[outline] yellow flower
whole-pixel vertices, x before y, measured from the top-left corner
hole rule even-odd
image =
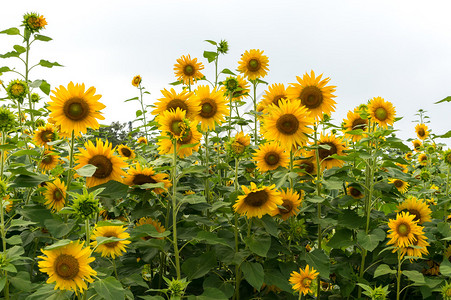
[[[97,237],[114,237],[120,239],[126,239],[131,236],[125,231],[127,229],[122,226],[102,226],[100,227],[96,226],[91,236],[91,240],[94,240],[89,244],[95,249],[94,251],[101,254],[102,257],[110,257],[114,259],[117,256],[122,256],[126,251],[125,249],[127,244],[130,244],[131,242],[127,240],[116,241],[110,242],[103,244],[97,245]]]
[[[245,80],[245,78],[239,75],[235,77],[230,76],[223,82],[225,90],[228,94],[228,95],[232,95],[233,100],[238,101],[242,101],[244,97],[248,95],[250,91],[250,87],[249,83]]]
[[[289,162],[289,154],[285,152],[285,150],[276,142],[272,142],[270,143],[266,143],[259,146],[255,153],[253,158],[257,163],[257,167],[261,172],[265,172],[271,170],[275,170],[280,166],[284,168],[288,166]]]
[[[299,209],[302,202],[303,196],[303,192],[301,189],[301,196],[295,191],[291,189],[287,190],[281,190],[281,195],[283,203],[270,213],[271,216],[280,215],[283,220],[287,220],[290,216],[295,216],[299,213]]]
[[[38,14],[34,13],[28,13],[24,15],[23,26],[24,26],[32,33],[38,32],[42,29],[48,24],[46,20],[43,15],[39,16]]]
[[[417,225],[417,221],[414,221],[415,216],[407,212],[402,212],[397,214],[396,219],[390,219],[388,224],[389,228],[389,235],[387,236],[390,240],[387,245],[393,244],[395,247],[399,248],[411,246],[415,241],[415,235],[423,235],[423,227]]]
[[[347,114],[347,119],[344,120],[345,125],[345,135],[353,141],[356,142],[360,140],[365,135],[361,134],[351,134],[347,133],[347,131],[362,130],[363,132],[367,132],[368,120],[369,119],[363,119],[358,112],[359,111],[353,110],[355,111],[349,111]]]
[[[161,233],[165,232],[165,227],[161,225],[161,223],[160,222],[149,217],[142,217],[136,224],[136,226],[141,226],[147,224],[151,225],[155,228],[157,232]],[[144,236],[146,237],[142,237],[142,239],[147,240],[153,238],[149,236]],[[159,239],[163,239],[163,237],[159,237],[161,238],[156,238]]]
[[[423,254],[428,254],[427,246],[430,244],[426,241],[427,237],[423,235],[425,234],[417,235],[414,234],[414,240],[411,246],[407,247],[405,247],[401,248],[401,257],[404,257],[404,255],[421,258]],[[412,262],[412,259],[409,260]],[[412,246],[416,246],[414,247],[410,247]]]
[[[41,160],[39,163],[39,168],[43,170],[44,171],[49,171],[56,167],[57,163],[58,164],[60,156],[53,154],[55,153],[48,150],[45,150],[43,156]]]
[[[238,71],[245,74],[243,75],[249,80],[254,80],[258,78],[262,78],[266,76],[269,69],[268,66],[269,61],[267,56],[263,55],[264,51],[257,49],[252,49],[250,50],[246,50],[244,54],[241,56],[241,60],[239,62]]]
[[[445,163],[449,166],[451,166],[451,149],[446,150],[443,154],[443,159]]]
[[[246,134],[246,135],[241,131],[233,138],[230,144],[230,149],[235,156],[240,156],[244,153],[246,149],[250,144],[250,136]]]
[[[76,155],[76,162],[78,165],[73,169],[77,170],[86,165],[89,164],[96,166],[97,168],[94,174],[90,177],[85,178],[87,187],[93,187],[107,182],[111,180],[122,182],[122,176],[126,173],[121,169],[127,167],[127,163],[121,158],[113,154],[112,144],[107,141],[104,142],[97,138],[96,143],[96,147],[90,140],[84,144],[85,149],[79,148],[80,153]]]
[[[234,211],[241,215],[245,215],[249,218],[256,217],[261,218],[264,214],[269,214],[276,209],[278,205],[282,205],[283,201],[281,197],[280,192],[275,189],[275,185],[265,186],[258,188],[255,183],[251,182],[250,189],[245,186],[242,186],[242,190],[244,191],[245,195],[238,196],[237,202],[233,205]]]
[[[163,173],[159,174],[155,174],[154,170],[151,167],[147,168],[142,168],[138,162],[135,169],[132,167],[128,170],[126,178],[124,179],[124,183],[130,186],[147,184],[148,183],[164,183],[164,188],[153,188],[152,190],[157,194],[161,194],[167,189],[172,186],[171,182],[167,179],[168,175]]]
[[[394,107],[392,103],[387,101],[380,97],[375,97],[371,99],[368,105],[368,112],[370,116],[371,120],[379,124],[382,128],[387,128],[388,125],[393,125],[395,117],[396,112]]]
[[[418,152],[421,150],[422,142],[418,140],[414,140],[413,142],[412,140],[413,146],[415,151]]]
[[[393,184],[400,193],[404,194],[407,190],[409,186],[410,185],[406,182],[400,179],[390,178],[392,179],[389,179],[388,183]]]
[[[49,148],[49,147],[48,143],[54,141],[57,137],[57,129],[51,124],[46,124],[46,125],[42,127],[38,127],[38,128],[35,132],[33,139],[35,144],[38,145],[46,147],[44,148]]]
[[[418,160],[421,165],[426,166],[428,162],[428,158],[426,154],[425,153],[421,153],[418,157]]]
[[[165,111],[174,111],[178,108],[185,112],[186,118],[193,120],[200,110],[199,103],[193,99],[193,93],[186,90],[184,90],[180,93],[177,93],[172,87],[170,91],[165,89],[161,90],[164,97],[156,100],[160,102],[155,103],[156,107],[151,114],[157,115],[161,114]]]
[[[314,268],[309,266],[307,264],[305,270],[300,269],[299,272],[294,271],[289,275],[291,275],[289,280],[290,282],[293,286],[293,290],[303,294],[304,296],[308,294],[313,292],[311,288],[312,283],[316,279],[319,274]]]
[[[432,213],[427,204],[421,199],[417,199],[417,198],[413,196],[410,196],[406,199],[403,202],[397,206],[397,211],[408,211],[411,215],[415,216],[413,220],[418,222],[418,224],[422,224],[425,222],[430,222],[431,220],[431,213]]]
[[[48,208],[58,212],[65,206],[66,191],[67,189],[65,184],[58,178],[52,182],[48,182],[46,186],[46,190],[43,192],[44,196],[47,201],[44,203]]]
[[[45,256],[37,256],[43,261],[39,261],[38,264],[40,271],[49,275],[48,283],[56,282],[55,289],[75,291],[76,295],[80,291],[87,290],[87,286],[86,282],[92,282],[94,281],[92,277],[98,274],[88,265],[96,259],[90,256],[92,250],[88,247],[83,249],[83,242],[79,241],[75,241],[65,246],[50,250],[41,250]]]
[[[139,87],[140,83],[141,85],[142,79],[140,75],[136,75],[136,77],[135,75],[132,81],[132,85],[136,87]]]
[[[363,193],[361,188],[359,187],[361,186],[353,185],[348,185],[346,189],[347,194],[351,196],[352,198],[357,199],[361,199],[364,197],[364,193]]]
[[[137,143],[140,144],[148,144],[148,142],[146,138],[147,137],[141,137],[137,139]]]
[[[180,80],[186,85],[191,85],[191,84],[205,76],[199,71],[204,69],[204,65],[200,62],[198,63],[196,58],[191,59],[189,53],[187,56],[183,56],[177,60],[177,64],[174,65],[175,76]]]
[[[288,99],[287,92],[285,88],[284,84],[273,84],[268,87],[268,89],[262,97],[260,104],[264,107],[263,112],[266,113],[269,106],[274,105],[279,106],[279,101],[282,99]]]
[[[223,95],[223,93],[215,88],[210,92],[210,87],[207,85],[200,85],[195,91],[195,96],[193,96],[193,101],[197,103],[200,107],[199,112],[196,116],[196,120],[200,122],[202,131],[215,130],[215,126],[216,122],[219,126],[224,120],[224,116],[229,114],[229,109],[226,102],[227,102]]]
[[[311,177],[316,176],[317,172],[317,168],[315,156],[311,155],[310,156],[299,159],[294,161],[295,168],[301,169],[303,171],[298,172],[299,176],[309,176]]]
[[[132,159],[136,157],[134,150],[133,150],[129,147],[125,145],[119,145],[117,151],[121,157],[128,159]]]
[[[418,124],[415,126],[415,130],[417,135],[419,139],[424,140],[428,137],[429,133],[428,131],[428,127],[424,124]]]
[[[80,132],[86,133],[88,127],[95,130],[99,128],[100,126],[96,119],[104,119],[100,112],[106,106],[98,101],[101,97],[101,95],[94,95],[96,91],[95,87],[91,87],[85,92],[85,84],[78,84],[74,85],[72,81],[68,85],[67,90],[63,85],[56,89],[56,91],[52,91],[54,95],[49,97],[54,101],[49,103],[50,117],[54,119],[56,125],[61,126],[61,131],[67,134],[71,134],[73,130],[75,136],[81,136]]]
[[[333,167],[341,167],[344,163],[344,161],[335,158],[329,157],[335,154],[339,156],[345,155],[342,151],[346,149],[344,145],[341,137],[337,137],[333,134],[327,135],[322,135],[322,133],[318,142],[318,154],[321,166],[323,168],[329,169]],[[316,151],[312,151],[312,154],[316,154]]]
[[[409,152],[405,154],[404,158],[407,160],[411,160],[413,155],[413,153],[411,152]]]

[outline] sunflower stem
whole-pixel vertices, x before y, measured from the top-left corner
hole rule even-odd
[[[397,254],[398,258],[398,262],[397,279],[397,285],[396,300],[399,300],[400,298],[400,285],[402,272],[401,269],[401,263],[400,252],[401,252],[398,248]]]
[[[145,134],[147,140],[149,139],[148,134],[147,128],[146,113],[144,106],[143,99],[143,91],[142,93],[143,88],[140,82],[139,86],[140,96],[140,101],[142,112],[144,126]]]
[[[115,261],[115,259],[112,259],[112,264],[115,276],[118,281],[119,281],[118,272],[117,274],[117,269]]]
[[[239,299],[239,289],[241,278],[241,271],[240,264],[236,264],[235,269],[235,292],[234,299]],[[236,213],[234,215],[234,224],[235,246],[235,252],[238,253],[239,249],[239,241],[238,236],[239,238],[238,217]],[[234,179],[235,194],[237,194],[238,190],[238,173],[239,159],[235,157],[235,181]],[[233,212],[233,208],[232,206],[232,210]]]
[[[1,149],[1,167],[0,176],[0,180],[3,180],[4,165],[5,155],[4,149]],[[6,133],[7,132],[3,131],[1,133],[1,145],[4,145],[5,143]]]
[[[232,116],[232,105],[233,93],[230,93],[229,96],[229,121],[228,132],[228,136],[230,139],[232,124],[231,126]]]
[[[4,253],[5,253],[7,248],[6,243],[6,232],[5,228],[4,211],[4,204],[5,200],[4,195],[0,195],[0,229],[2,244],[2,248]],[[5,278],[4,295],[5,299],[9,299],[9,286],[8,275],[7,271],[2,271],[3,275]],[[2,148],[1,153],[1,174],[0,179],[3,180],[4,158],[4,151]],[[2,131],[1,142],[2,146],[4,144],[5,140],[5,133],[6,132]]]
[[[29,75],[29,71],[30,71],[28,67],[29,63],[29,59],[30,45],[29,38],[27,38],[26,41],[26,49],[25,68],[25,81],[29,87],[29,85],[28,80]],[[32,129],[34,132],[35,126],[33,111],[33,108],[31,98],[31,93],[29,88],[28,89],[28,99],[29,103],[30,115],[32,125]]]
[[[290,173],[293,172],[293,150],[291,146],[290,153]],[[291,176],[291,174],[289,178],[290,184],[290,189],[293,189],[293,180]]]
[[[258,118],[257,113],[257,107],[256,90],[257,84],[258,84],[256,80],[254,80],[252,81],[253,85],[253,95],[254,113],[254,138],[255,146],[259,145],[258,144],[257,127]]]
[[[205,134],[205,152],[206,156],[205,161],[207,175],[211,174],[209,172],[209,130],[207,130]],[[205,194],[207,201],[207,203],[210,203],[210,189],[208,176],[205,180]]]
[[[448,167],[447,175],[446,188],[445,192],[445,196],[448,197],[449,192],[450,178],[450,171],[451,167]],[[444,217],[445,221],[447,219],[448,209],[448,200],[444,205]]]
[[[89,219],[86,219],[85,222],[85,229],[86,237],[85,244],[86,242],[86,247],[89,247],[90,237],[90,228]]]
[[[319,156],[318,141],[318,127],[316,122],[315,121],[314,128],[314,137],[315,153],[317,170],[316,187],[317,196],[321,197],[321,177],[322,173],[321,172]],[[322,229],[320,223],[319,225],[319,221],[321,218],[321,203],[318,203],[317,207],[318,227],[318,249],[322,250]],[[320,299],[320,291],[321,293],[320,284],[320,276],[318,276],[317,281],[317,298]]]
[[[178,247],[177,234],[177,230],[176,226],[177,220],[176,218],[177,212],[176,191],[177,183],[177,140],[173,138],[173,152],[172,184],[172,217],[173,243],[175,260],[176,264],[176,268],[177,280],[181,280],[180,264],[179,251]]]
[[[75,135],[74,130],[72,130],[71,139],[70,151],[68,176],[67,183],[67,191],[69,191],[72,178],[73,159],[74,145]]]

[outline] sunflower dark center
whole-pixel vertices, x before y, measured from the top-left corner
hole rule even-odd
[[[53,140],[54,136],[54,132],[50,130],[46,130],[41,133],[41,138],[43,142],[48,143],[46,142],[51,142]]]
[[[319,148],[318,151],[320,159],[323,160],[323,159],[328,160],[333,159],[328,156],[330,156],[337,153],[337,148],[335,144],[330,142],[324,142],[326,143],[321,143],[321,145],[328,145],[329,147],[329,149]]]
[[[350,191],[351,196],[356,197],[362,196],[360,195],[362,194],[361,191],[354,187],[352,187],[351,186]]]
[[[386,108],[380,107],[376,109],[374,113],[376,117],[379,121],[385,121],[387,119],[388,115]]]
[[[111,174],[113,170],[113,165],[110,159],[106,157],[103,155],[96,155],[89,159],[88,163],[93,165],[97,167],[97,168],[95,172],[92,176],[92,177],[101,178],[106,178],[111,175]]]
[[[262,190],[260,191],[252,192],[247,195],[244,200],[245,203],[250,206],[255,207],[260,207],[266,203],[268,201],[269,197],[268,193],[264,190]]]
[[[301,99],[301,103],[309,109],[313,109],[318,107],[322,104],[323,100],[323,94],[319,88],[315,86],[306,86],[302,91],[299,97]]]
[[[283,203],[282,204],[280,208],[279,206],[279,210],[280,214],[287,214],[291,212],[293,208],[293,203],[290,201],[286,199],[283,199]]]
[[[158,182],[151,177],[153,176],[142,174],[138,174],[134,176],[133,180],[133,184],[136,185],[140,185],[148,183],[156,183]]]
[[[274,97],[272,101],[272,103],[276,105],[277,107],[279,104],[279,100],[284,99],[286,99],[286,96],[284,95],[278,95]]]
[[[130,157],[132,154],[131,150],[127,148],[122,148],[121,151],[122,155],[126,157]]]
[[[277,165],[279,163],[280,159],[280,157],[278,153],[274,152],[269,152],[265,155],[264,159],[266,163],[267,164],[271,166]]]
[[[210,118],[214,116],[217,112],[217,106],[214,100],[210,99],[204,99],[201,107],[200,116],[204,118]]]
[[[63,194],[60,189],[56,189],[53,193],[53,197],[54,201],[58,202],[62,200],[63,200]]]
[[[421,214],[418,210],[412,209],[408,209],[408,211],[411,215],[415,215],[415,219],[414,217],[413,221],[420,221],[421,219]]]
[[[171,109],[175,111],[176,111],[176,108],[180,108],[183,111],[188,111],[188,107],[186,103],[182,100],[178,99],[172,99],[166,106],[166,110],[168,110],[170,111]]]
[[[309,174],[311,174],[314,170],[314,164],[312,162],[304,161],[300,163],[299,167],[302,169],[304,169],[304,173],[305,172]]]
[[[230,91],[234,91],[238,86],[238,82],[237,80],[233,78],[234,79],[229,79],[227,82],[227,89],[232,90]]]
[[[355,119],[352,123],[352,130],[353,130],[359,129],[366,130],[367,122],[368,121],[360,118],[357,119]]]
[[[84,99],[77,97],[73,97],[66,101],[64,105],[63,109],[65,116],[71,120],[76,121],[84,120],[89,114],[90,112],[89,105]]]
[[[135,77],[134,80],[134,84],[138,85],[141,81],[141,78],[137,77]]]
[[[116,247],[116,246],[118,243],[118,241],[113,241],[115,242],[111,242],[103,244],[105,246],[108,248],[112,248]],[[102,236],[107,237],[117,237],[117,234],[113,232],[107,232]]]
[[[295,134],[298,130],[300,124],[298,119],[292,114],[284,114],[277,120],[276,125],[277,128],[280,133],[287,135],[291,135]]]
[[[403,236],[403,237],[408,235],[410,231],[410,226],[407,224],[403,223],[399,225],[397,229],[397,233],[401,236]]]
[[[251,72],[255,72],[259,70],[260,68],[260,64],[259,60],[255,59],[250,59],[252,60],[249,60],[248,64],[248,68]]]
[[[422,128],[421,127],[418,131],[418,135],[421,137],[425,136],[425,130]]]
[[[181,127],[182,121],[178,120],[174,120],[171,124],[171,129],[172,133],[177,134],[175,135],[180,135],[182,133],[182,129]]]
[[[53,160],[51,156],[52,155],[47,155],[42,159],[42,163],[47,164],[49,164],[53,162]]]
[[[403,182],[400,180],[395,180],[394,182],[394,186],[397,188],[401,188],[403,186]]]
[[[190,129],[179,141],[178,139],[178,144],[181,144],[182,145],[190,143],[192,140],[192,132]]]
[[[192,76],[195,72],[195,68],[191,65],[186,65],[184,68],[184,74],[188,76]]]
[[[422,161],[426,161],[427,160],[427,156],[425,155],[423,155],[419,157],[419,160]]]
[[[55,260],[54,264],[53,266],[56,274],[60,277],[66,280],[70,280],[74,278],[78,275],[79,271],[79,262],[74,256],[65,254],[60,254]]]

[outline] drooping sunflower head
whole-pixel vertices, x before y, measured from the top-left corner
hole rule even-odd
[[[162,233],[166,231],[164,226],[162,226],[160,222],[149,217],[141,217],[136,224],[136,226],[141,226],[147,224],[152,225],[155,229],[157,232]],[[145,236],[141,238],[143,239],[146,240],[153,238],[150,236]],[[156,239],[163,239],[163,237],[160,237]]]
[[[156,184],[161,183],[162,187],[152,187],[151,189],[157,194],[161,194],[171,186],[172,186],[171,182],[167,179],[168,175],[163,173],[159,174],[155,174],[154,170],[150,167],[141,168],[141,164],[137,163],[135,168],[132,167],[128,170],[126,178],[124,179],[124,183],[130,186],[141,186],[147,184]]]
[[[367,132],[368,123],[368,119],[366,119],[362,118],[362,117],[358,111],[354,110],[355,111],[349,111],[347,115],[347,119],[344,120],[345,133],[348,138],[355,142],[359,141],[364,135],[361,133],[366,132]],[[352,134],[346,133],[349,131],[353,131],[353,133]],[[361,130],[361,132],[357,131]]]
[[[52,250],[41,250],[45,256],[38,256],[39,259],[42,259],[38,264],[40,271],[50,276],[46,283],[56,282],[55,289],[66,290],[71,290],[77,293],[88,289],[86,282],[92,282],[95,280],[91,277],[98,274],[88,265],[96,259],[90,256],[91,250],[89,247],[83,248],[83,241],[74,241],[69,244]]]
[[[16,100],[22,103],[24,98],[25,98],[28,93],[28,85],[25,81],[17,79],[16,80],[12,80],[8,85],[6,89],[8,95],[12,100]]]
[[[303,191],[301,191],[301,195],[292,189],[286,190],[281,190],[282,204],[277,207],[276,209],[271,212],[271,216],[280,215],[283,220],[287,220],[290,216],[295,216],[298,214],[303,197]]]
[[[186,57],[184,54],[181,58],[177,59],[177,63],[174,66],[175,75],[177,79],[182,81],[186,85],[192,84],[199,79],[203,78],[205,76],[199,71],[204,69],[202,62],[197,62],[197,58],[191,59],[189,53]]]
[[[243,74],[249,80],[254,80],[258,78],[262,78],[266,76],[269,70],[268,65],[269,67],[269,60],[267,56],[263,54],[264,50],[254,49],[250,49],[252,50],[247,50],[243,53],[239,62],[238,71]]]
[[[413,146],[415,151],[417,152],[421,151],[422,146],[422,142],[419,140],[415,140],[413,141],[412,142]]]
[[[52,182],[47,183],[45,192],[43,193],[46,200],[46,202],[44,203],[47,207],[53,211],[59,211],[65,206],[66,192],[67,189],[65,184],[58,178]]]
[[[357,199],[362,199],[364,196],[363,190],[360,185],[354,184],[349,184],[346,189],[347,194],[351,196],[352,198]]]
[[[96,214],[100,212],[99,200],[94,193],[89,193],[85,188],[82,194],[78,194],[73,200],[73,202],[71,206],[74,210],[74,214],[79,218],[83,220],[94,218]]]
[[[390,125],[393,125],[395,118],[396,111],[392,103],[387,101],[380,97],[375,97],[371,99],[368,105],[368,112],[372,121],[378,123],[380,127],[386,128]]]
[[[428,158],[427,154],[423,153],[421,153],[418,157],[418,161],[421,165],[426,166],[428,162]]]
[[[176,111],[178,107],[180,110],[184,111],[186,118],[193,120],[200,110],[198,102],[194,101],[193,97],[193,92],[189,92],[188,90],[184,90],[180,93],[177,93],[172,87],[170,91],[164,89],[160,91],[164,97],[156,100],[160,102],[155,103],[156,107],[151,114],[157,115],[161,115],[165,111]]]
[[[263,112],[266,113],[268,109],[271,105],[279,106],[279,101],[282,99],[288,99],[287,92],[285,88],[284,84],[273,84],[268,87],[268,88],[265,92],[265,93],[262,97],[261,102],[260,102],[264,109]]]
[[[98,101],[101,97],[101,95],[95,95],[96,89],[92,87],[85,91],[85,84],[75,84],[71,81],[68,85],[67,89],[63,86],[61,86],[52,91],[53,95],[49,96],[53,101],[49,103],[50,117],[54,119],[56,125],[60,126],[62,132],[69,134],[74,131],[75,136],[80,136],[80,133],[86,133],[88,127],[92,129],[98,129],[100,126],[96,119],[105,120],[100,111],[106,107],[105,105]]]
[[[401,179],[392,178],[388,180],[388,183],[393,184],[398,191],[403,194],[406,192],[409,186],[409,184],[405,181],[401,180]]]
[[[126,159],[134,159],[136,156],[135,151],[126,145],[121,144],[121,145],[118,146],[117,151],[121,157],[125,158]]]
[[[112,144],[106,140],[105,143],[101,140],[97,138],[96,143],[96,147],[90,140],[84,144],[85,149],[79,148],[80,153],[76,155],[76,164],[78,164],[74,169],[78,169],[88,164],[94,165],[97,169],[92,176],[86,178],[86,183],[88,187],[96,186],[107,182],[111,180],[122,182],[122,177],[126,173],[121,169],[127,167],[127,164],[124,159],[114,154],[114,149],[112,149]]]
[[[417,198],[413,196],[409,196],[409,197],[402,202],[402,203],[397,206],[397,211],[404,211],[409,213],[409,214],[414,216],[413,222],[414,221],[419,223],[417,224],[424,224],[422,223],[431,221],[431,214],[432,212],[428,205],[421,199],[417,199]]]
[[[193,100],[199,105],[198,113],[196,119],[201,125],[201,129],[204,131],[210,130],[214,130],[216,122],[219,126],[224,121],[224,117],[229,114],[229,108],[226,100],[223,95],[222,91],[220,91],[215,88],[210,92],[210,87],[207,85],[200,85],[195,91],[195,95]]]
[[[17,124],[16,117],[13,112],[12,112],[7,108],[3,106],[1,107],[0,108],[0,131],[3,132],[7,133],[15,128]]]
[[[133,77],[132,81],[132,85],[136,87],[139,87],[142,81],[142,79],[140,75],[137,75]]]
[[[314,130],[307,126],[313,125],[313,118],[311,118],[306,108],[301,105],[300,101],[290,101],[282,99],[279,103],[279,107],[274,107],[270,112],[269,116],[263,120],[262,130],[265,138],[269,140],[278,140],[282,146],[288,150],[299,145],[304,145],[308,138],[306,134],[311,134]]]
[[[297,83],[291,83],[287,90],[288,97],[291,99],[295,99],[300,100],[302,105],[305,106],[312,117],[318,120],[322,117],[324,113],[329,115],[335,111],[335,106],[336,102],[333,100],[336,96],[332,94],[335,90],[335,86],[327,86],[331,78],[326,78],[322,79],[322,74],[316,77],[314,72],[312,70],[309,76],[308,72],[301,77],[297,76]]]
[[[253,158],[257,163],[257,168],[262,172],[264,172],[277,169],[279,166],[283,167],[287,167],[289,163],[289,154],[276,142],[270,142],[259,146],[255,153]]]
[[[446,150],[443,154],[443,159],[445,163],[449,166],[451,166],[451,149]]]
[[[94,249],[95,247],[95,252],[100,253],[102,257],[110,257],[114,259],[117,256],[122,256],[126,251],[126,245],[132,243],[126,239],[131,236],[125,231],[127,229],[122,226],[96,226],[91,236],[91,240],[94,240],[90,244]],[[109,242],[103,244],[97,245],[97,237],[104,237],[108,238],[113,237],[121,240]]]
[[[44,146],[45,148],[49,147],[48,143],[53,141],[57,139],[58,137],[57,129],[51,124],[45,124],[47,125],[38,128],[35,132],[33,139],[36,145]]]
[[[148,144],[147,138],[145,137],[140,137],[137,139],[137,143],[140,144]]]
[[[280,192],[275,189],[275,185],[265,186],[258,188],[255,183],[251,182],[250,189],[245,186],[242,186],[242,190],[244,191],[245,195],[238,196],[237,202],[233,205],[234,211],[241,215],[246,215],[247,218],[257,217],[260,218],[265,214],[269,214],[276,209],[278,205],[282,205],[283,201],[280,195]]]
[[[310,265],[306,265],[306,267],[303,271],[300,267],[299,272],[294,271],[292,272],[289,280],[290,282],[293,286],[293,290],[303,294],[304,296],[308,294],[308,293],[312,293],[312,286],[315,280],[319,274],[314,268],[309,266]]]
[[[322,133],[318,142],[318,154],[322,169],[323,168],[329,169],[333,167],[341,167],[344,163],[344,161],[331,157],[331,156],[335,154],[339,156],[343,156],[345,152],[343,152],[346,148],[341,137],[336,137],[334,134],[322,135]]]
[[[45,150],[43,154],[41,159],[39,163],[39,168],[43,170],[44,171],[49,171],[56,167],[56,166],[59,162],[59,160],[60,156],[56,155],[55,153],[48,150]]]
[[[417,124],[415,127],[415,131],[419,139],[424,140],[428,137],[429,133],[428,128],[425,124]]]
[[[249,83],[245,79],[245,78],[239,75],[235,77],[230,76],[223,82],[222,83],[225,89],[225,94],[229,97],[231,96],[233,100],[240,101],[246,96],[248,95],[250,91],[250,87]]]
[[[417,226],[417,221],[414,221],[415,215],[413,215],[408,212],[401,212],[397,214],[396,219],[390,219],[388,224],[389,228],[389,233],[387,237],[391,240],[386,244],[389,245],[393,244],[396,248],[408,247],[414,244],[415,239],[415,235],[423,235],[423,227],[418,225]]]
[[[42,29],[48,24],[46,20],[43,16],[36,13],[28,13],[24,15],[23,20],[22,26],[23,26],[32,33],[34,33],[38,32]]]
[[[241,130],[227,145],[227,147],[231,153],[233,157],[239,157],[245,154],[247,148],[250,144],[250,136],[246,134],[245,136]]]

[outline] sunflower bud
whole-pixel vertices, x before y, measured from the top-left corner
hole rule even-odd
[[[172,297],[178,297],[182,296],[185,290],[189,283],[190,282],[186,282],[186,279],[177,280],[175,279],[170,280],[166,278],[164,278],[164,279],[168,285],[168,289],[171,294]]]
[[[388,285],[384,287],[381,286],[373,288],[375,289],[370,288],[363,292],[363,293],[369,297],[373,300],[383,300],[387,299],[387,296],[389,292],[388,289]]]
[[[228,42],[225,40],[221,40],[219,43],[218,47],[217,48],[218,52],[222,54],[226,54],[227,53],[229,49]]]
[[[443,159],[445,163],[449,166],[451,166],[451,149],[446,150],[443,154]]]
[[[75,211],[75,214],[81,219],[86,220],[84,219],[89,219],[95,217],[96,214],[100,212],[99,200],[94,197],[96,196],[92,193],[88,193],[86,189],[85,191],[84,189],[83,194],[78,194],[74,200],[72,206],[72,207]]]
[[[442,299],[447,300],[451,300],[451,283],[447,283],[444,287],[443,285],[441,292],[442,292]]]
[[[431,173],[427,169],[423,168],[421,171],[420,175],[420,179],[425,182],[429,181],[431,177]]]
[[[7,92],[9,97],[13,100],[16,100],[23,104],[23,99],[24,99],[28,92],[28,86],[26,82],[18,79],[17,79],[10,82],[6,89]]]
[[[38,127],[44,127],[45,125],[45,121],[42,119],[37,119],[35,122],[35,126]]]
[[[7,191],[7,185],[4,181],[0,179],[0,197],[2,197],[2,198],[6,195]]]
[[[8,108],[4,107],[0,107],[0,131],[6,133],[10,131],[16,127],[16,118],[14,114]]]
[[[40,98],[39,94],[35,93],[32,93],[31,96],[31,102],[36,103],[38,103],[40,101],[41,97]]]
[[[28,13],[24,15],[22,24],[26,29],[32,33],[38,32],[42,29],[48,24],[45,19],[42,15],[40,16],[36,13]]]

